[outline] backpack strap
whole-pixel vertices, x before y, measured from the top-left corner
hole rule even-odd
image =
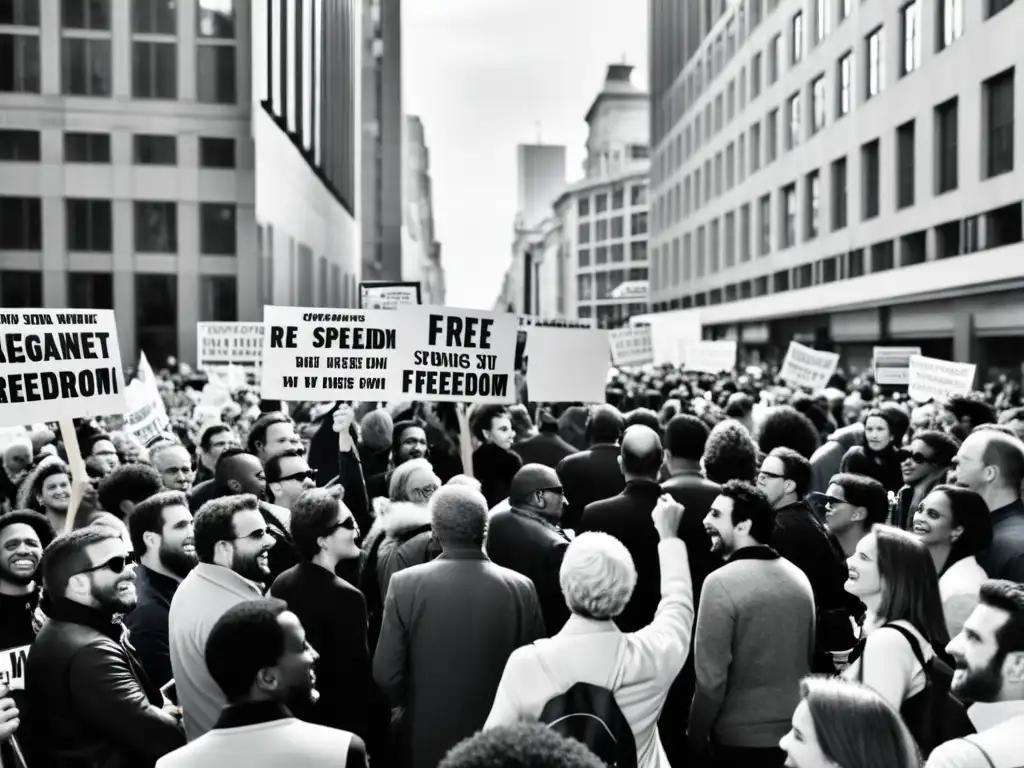
[[[911,632],[895,623],[884,624],[882,628],[891,628],[898,632],[908,641],[917,660],[927,675],[928,665],[925,660],[918,640]]]
[[[970,744],[978,749],[981,753],[985,759],[989,767],[990,768],[996,768],[995,764],[991,758],[981,745],[967,737],[963,737],[963,741]]]

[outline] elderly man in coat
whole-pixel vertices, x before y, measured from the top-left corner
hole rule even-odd
[[[430,503],[432,528],[444,552],[433,561],[397,572],[391,579],[385,601],[383,624],[373,662],[374,678],[395,707],[406,707],[401,729],[402,743],[410,768],[435,768],[448,750],[483,726],[508,657],[515,649],[546,635],[537,594],[531,579],[492,563],[483,551],[487,525],[487,504],[481,492],[465,486],[446,486],[436,492]]]

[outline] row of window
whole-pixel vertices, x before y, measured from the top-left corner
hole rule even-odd
[[[577,317],[583,319],[596,318],[596,327],[605,329],[622,327],[632,316],[645,314],[649,311],[646,303],[633,303],[629,304],[615,303],[616,304],[598,306],[588,305],[580,305],[576,307]]]
[[[623,244],[617,243],[609,246],[599,246],[593,249],[580,247],[577,252],[578,267],[586,268],[591,266],[591,257],[593,253],[593,266],[601,266],[607,264],[625,263],[625,252]],[[647,262],[647,240],[635,241],[630,243],[630,262]]]
[[[177,35],[177,0],[130,0],[131,29],[133,33],[146,34]],[[60,0],[60,25],[65,30],[112,31],[112,0]],[[196,12],[196,32],[199,37],[215,39],[233,39],[235,35],[235,0],[195,0]],[[1,0],[0,5],[0,26],[40,27],[40,2],[49,0]]]
[[[601,243],[611,239],[619,239],[625,237],[624,230],[625,216],[618,216],[608,219],[600,219],[593,222],[582,222],[578,224],[578,235],[577,239],[579,244]],[[630,214],[630,236],[639,236],[646,235],[648,231],[648,211],[643,211]]]
[[[618,269],[594,273],[577,275],[577,301],[601,300],[611,298],[610,294],[625,281],[633,281],[646,280],[649,271],[645,268]]]
[[[654,231],[660,232],[676,224],[762,168],[778,159],[777,110],[773,110],[763,123],[755,121],[750,130],[717,154],[658,197],[652,211]],[[982,85],[983,161],[981,167],[981,179],[988,179],[1014,170],[1015,70],[1011,68],[988,79]],[[958,188],[958,99],[954,98],[936,107],[933,118],[937,151],[935,156],[933,193],[937,195]],[[898,164],[897,209],[912,205],[916,196],[914,184],[916,121],[910,121],[897,129]],[[880,173],[878,169],[878,140],[864,144],[862,148],[864,174],[864,219],[878,215]],[[786,148],[792,148],[799,133],[789,130]],[[746,151],[749,137],[749,165]],[[799,125],[799,105],[795,109]],[[845,227],[845,213],[841,219]]]
[[[63,137],[63,162],[68,163],[111,163],[111,135],[103,133],[64,132]],[[141,165],[177,165],[177,135],[134,134],[132,138],[133,163]],[[20,129],[0,129],[0,161],[41,162],[41,131]],[[199,137],[199,168],[228,169],[235,167],[235,139],[223,137]]]
[[[94,252],[113,252],[113,205],[110,199],[65,199],[66,250],[71,251]],[[178,253],[177,203],[164,201],[137,201],[133,202],[134,251],[140,253]],[[44,238],[41,198],[0,196],[0,250],[42,250]],[[236,255],[237,248],[236,205],[232,203],[198,203],[200,253],[210,255]]]
[[[623,186],[619,185],[613,187],[611,195],[606,192],[599,192],[592,195],[580,195],[577,200],[577,213],[580,218],[590,217],[592,209],[595,215],[606,213],[609,209],[609,196],[611,201],[611,210],[615,211],[622,210],[625,204],[625,190]],[[631,207],[647,206],[647,184],[633,184],[630,188],[630,203]],[[590,203],[593,199],[593,209]]]

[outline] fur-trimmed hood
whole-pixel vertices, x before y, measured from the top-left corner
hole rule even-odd
[[[375,518],[370,530],[365,539],[367,547],[380,536],[385,536],[390,540],[396,542],[402,539],[411,531],[431,523],[431,516],[427,506],[406,502],[395,502],[382,498],[377,498],[373,504]]]

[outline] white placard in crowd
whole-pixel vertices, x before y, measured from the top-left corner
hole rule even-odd
[[[737,342],[733,340],[720,340],[718,341],[703,341],[685,345],[683,363],[686,370],[715,374],[732,371],[736,367],[737,351]]]
[[[197,327],[197,364],[199,368],[230,364],[253,366],[258,366],[261,361],[264,328],[264,324],[259,322],[198,322]]]
[[[13,690],[24,690],[25,668],[30,645],[0,650],[0,685],[4,685]]]
[[[594,318],[556,318],[528,315],[518,315],[518,324],[520,328],[539,327],[547,327],[581,329],[592,329],[594,326]]]
[[[819,351],[796,342],[791,341],[781,369],[778,376],[792,386],[818,390],[825,388],[837,368],[839,360],[839,354],[823,351]]]
[[[266,328],[262,393],[265,398],[320,401],[341,400],[465,402],[470,403],[515,403],[514,365],[517,329],[515,315],[443,307],[403,306],[396,310],[336,310],[267,306],[264,313]]]
[[[359,283],[359,296],[360,308],[366,310],[392,310],[402,306],[421,304],[421,286],[419,282],[395,282],[369,281]]]
[[[532,402],[568,402],[601,403],[605,402],[605,386],[610,370],[608,330],[535,326],[530,328],[525,350],[526,359],[528,396]]]
[[[0,427],[73,418],[125,413],[125,388],[114,314],[113,310],[63,310],[24,309],[12,312],[0,310]]]
[[[145,446],[169,429],[170,423],[164,402],[156,383],[156,378],[144,353],[141,353],[138,367],[135,378],[130,382],[126,390],[127,409],[125,415],[125,429],[133,435]]]
[[[887,386],[907,386],[909,382],[910,357],[921,355],[921,347],[873,347],[873,366],[876,384]]]
[[[976,364],[953,362],[916,355],[909,359],[909,371],[908,394],[914,400],[922,403],[933,399],[940,400],[953,395],[965,395],[972,389],[976,372]]]
[[[612,363],[617,366],[640,366],[653,362],[653,350],[651,338],[651,327],[647,325],[635,325],[627,327],[611,330],[609,336]]]

